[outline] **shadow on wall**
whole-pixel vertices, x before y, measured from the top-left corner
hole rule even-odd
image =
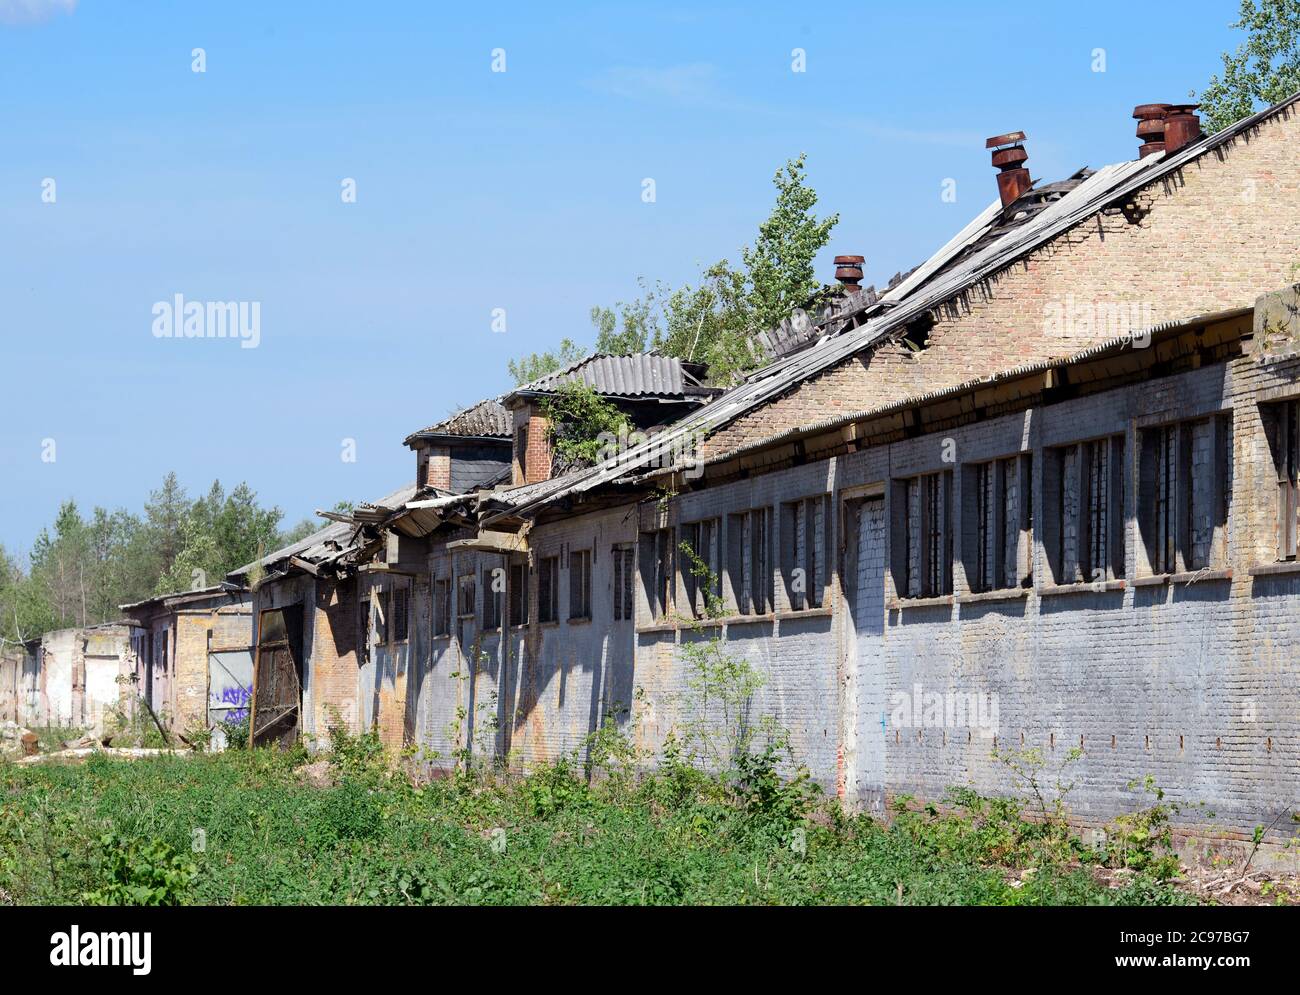
[[[1082,591],[1058,595],[1040,599],[1039,615],[1046,616],[1065,613],[1084,612],[1118,611],[1122,609],[1124,604],[1124,590],[1102,592],[1090,591]]]
[[[1013,600],[990,602],[978,602],[961,605],[961,622],[975,623],[987,618],[1000,619],[1024,619],[1029,611],[1026,597]]]

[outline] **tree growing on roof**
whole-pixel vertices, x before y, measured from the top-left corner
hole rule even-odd
[[[778,191],[776,203],[769,217],[761,224],[754,247],[741,250],[746,272],[751,325],[756,331],[774,327],[797,307],[805,306],[821,291],[821,284],[815,277],[813,263],[816,253],[825,246],[839,218],[838,213],[819,220],[814,212],[818,197],[815,191],[805,183],[803,173],[806,154],[801,153],[797,159],[788,161],[772,180]]]
[[[775,207],[759,228],[753,247],[742,248],[739,268],[725,258],[703,269],[695,282],[674,289],[660,281],[638,280],[642,293],[631,301],[591,309],[591,319],[597,333],[595,352],[625,354],[650,350],[691,361],[708,363],[710,381],[716,385],[730,385],[768,359],[756,343],[756,333],[773,327],[798,307],[819,307],[822,288],[814,274],[814,257],[827,243],[839,215],[819,219],[814,212],[818,197],[804,176],[805,154],[789,161],[773,176],[777,192]],[[543,352],[509,364],[518,384],[562,367],[583,354],[568,338],[561,343],[561,356]]]
[[[1241,0],[1239,19],[1229,27],[1247,32],[1247,40],[1233,53],[1222,53],[1223,75],[1213,75],[1198,100],[1210,131],[1218,131],[1266,107],[1280,102],[1300,90],[1300,0]]]
[[[591,386],[576,380],[559,385],[555,392],[542,400],[541,407],[551,427],[554,458],[561,470],[593,465],[605,455],[602,451],[608,437],[631,431],[632,426],[624,414],[615,406],[607,401]]]

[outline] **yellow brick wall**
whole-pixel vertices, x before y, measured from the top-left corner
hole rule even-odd
[[[312,650],[312,700],[314,731],[323,745],[328,739],[328,730],[337,720],[334,713],[352,733],[359,731],[359,716],[357,712],[357,651],[358,623],[355,580],[336,584],[323,578],[317,581]]]

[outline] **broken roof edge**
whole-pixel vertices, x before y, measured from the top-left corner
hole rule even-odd
[[[266,570],[294,559],[300,559],[313,565],[337,561],[359,546],[359,539],[364,529],[375,525],[377,520],[385,516],[379,512],[387,512],[399,507],[418,493],[420,488],[413,482],[373,502],[360,502],[354,506],[354,514],[359,510],[374,509],[364,520],[331,521],[320,529],[299,540],[271,552],[226,574],[228,580],[247,578],[251,572],[259,567]]]
[[[510,441],[511,435],[509,424],[510,417],[504,406],[505,393],[494,397],[484,398],[457,411],[440,421],[408,435],[403,441],[404,445],[413,449],[412,443],[423,438],[442,436],[460,441],[468,441],[472,439],[485,439],[495,441]],[[468,419],[475,429],[472,435],[443,430],[460,419]],[[495,427],[500,431],[482,431],[485,427],[490,430]]]
[[[248,594],[246,586],[225,581],[218,584],[195,590],[174,592],[156,595],[138,602],[118,605],[120,611],[130,613],[154,607],[169,607],[195,601],[205,600],[222,595]]]
[[[1119,336],[1097,343],[1068,356],[1049,358],[1000,370],[988,375],[972,378],[944,388],[938,388],[874,407],[828,418],[766,437],[706,459],[700,465],[705,467],[719,465],[735,459],[858,423],[962,396],[995,385],[1010,382],[1050,371],[1078,365],[1122,351],[1148,335],[1152,343],[1195,328],[1238,319],[1251,314],[1254,309],[1252,305],[1220,310],[1155,324],[1131,334]],[[633,477],[622,478],[625,483],[638,484],[691,469],[685,465],[659,469]]]
[[[494,521],[507,516],[527,516],[542,504],[626,476],[628,471],[662,454],[665,447],[692,430],[707,437],[740,417],[841,362],[874,347],[919,317],[936,311],[970,289],[1016,264],[1024,256],[1050,243],[1132,193],[1168,179],[1185,166],[1272,119],[1290,111],[1300,97],[1300,90],[1285,100],[1193,142],[1171,155],[1163,153],[1102,167],[1071,192],[1087,195],[1081,204],[1073,205],[1067,196],[1029,222],[959,263],[957,269],[936,269],[931,284],[922,283],[913,296],[881,311],[883,301],[862,305],[857,310],[839,311],[827,320],[828,327],[839,321],[839,327],[821,336],[810,347],[777,360],[690,417],[634,450],[617,456],[587,471],[580,479],[487,520]],[[854,331],[862,334],[846,339]]]

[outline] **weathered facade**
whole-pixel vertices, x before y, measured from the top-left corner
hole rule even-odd
[[[37,654],[40,644],[38,639],[25,643],[7,645],[0,653],[0,722],[12,722],[23,726],[34,713],[39,700]]]
[[[164,727],[184,737],[210,732],[215,749],[225,746],[225,723],[239,723],[247,713],[251,676],[252,616],[249,593],[231,584],[161,596],[120,608],[138,627],[132,634],[137,692],[147,707]]]
[[[53,631],[23,645],[23,652],[14,656],[12,666],[0,671],[11,679],[14,721],[29,728],[56,726],[100,732],[116,711],[129,702],[129,683],[136,666],[132,645],[132,627],[126,624],[112,623]]]
[[[386,638],[380,645],[366,625],[376,585],[369,580],[373,559],[379,554],[379,572],[389,573],[382,554],[391,544],[373,525],[416,496],[417,486],[409,485],[373,503],[361,504],[349,515],[328,514],[331,523],[311,536],[232,573],[230,579],[251,588],[253,675],[250,732],[254,743],[292,742],[306,736],[310,744],[328,744],[329,729],[336,724],[351,731],[367,731],[375,723],[375,688],[391,687],[396,678],[389,658],[395,647]]]
[[[769,336],[784,354],[720,397],[703,393],[645,440],[593,468],[554,475],[546,424],[529,388],[490,403],[496,451],[506,453],[499,404],[510,412],[510,475],[479,475],[465,489],[428,487],[445,433],[417,434],[422,487],[373,524],[390,537],[358,554],[353,620],[365,652],[331,670],[338,696],[352,699],[356,726],[443,756],[468,749],[529,763],[577,750],[610,715],[651,751],[687,716],[692,698],[682,646],[717,633],[766,676],[749,709],[788,729],[794,754],[830,792],[871,809],[898,792],[938,799],[951,784],[1004,793],[1016,787],[994,750],[1036,748],[1057,761],[1075,751],[1073,805],[1081,818],[1103,820],[1134,803],[1127,784],[1150,773],[1173,797],[1215,810],[1219,832],[1244,834],[1296,805],[1300,626],[1300,327],[1290,273],[1300,254],[1300,123],[1292,100],[1222,132],[1038,188],[1026,176],[999,179],[1001,198],[918,269],[878,297],[852,287],[806,329]],[[723,613],[712,618],[683,543],[707,563]],[[1024,136],[999,136],[1000,154]]]

